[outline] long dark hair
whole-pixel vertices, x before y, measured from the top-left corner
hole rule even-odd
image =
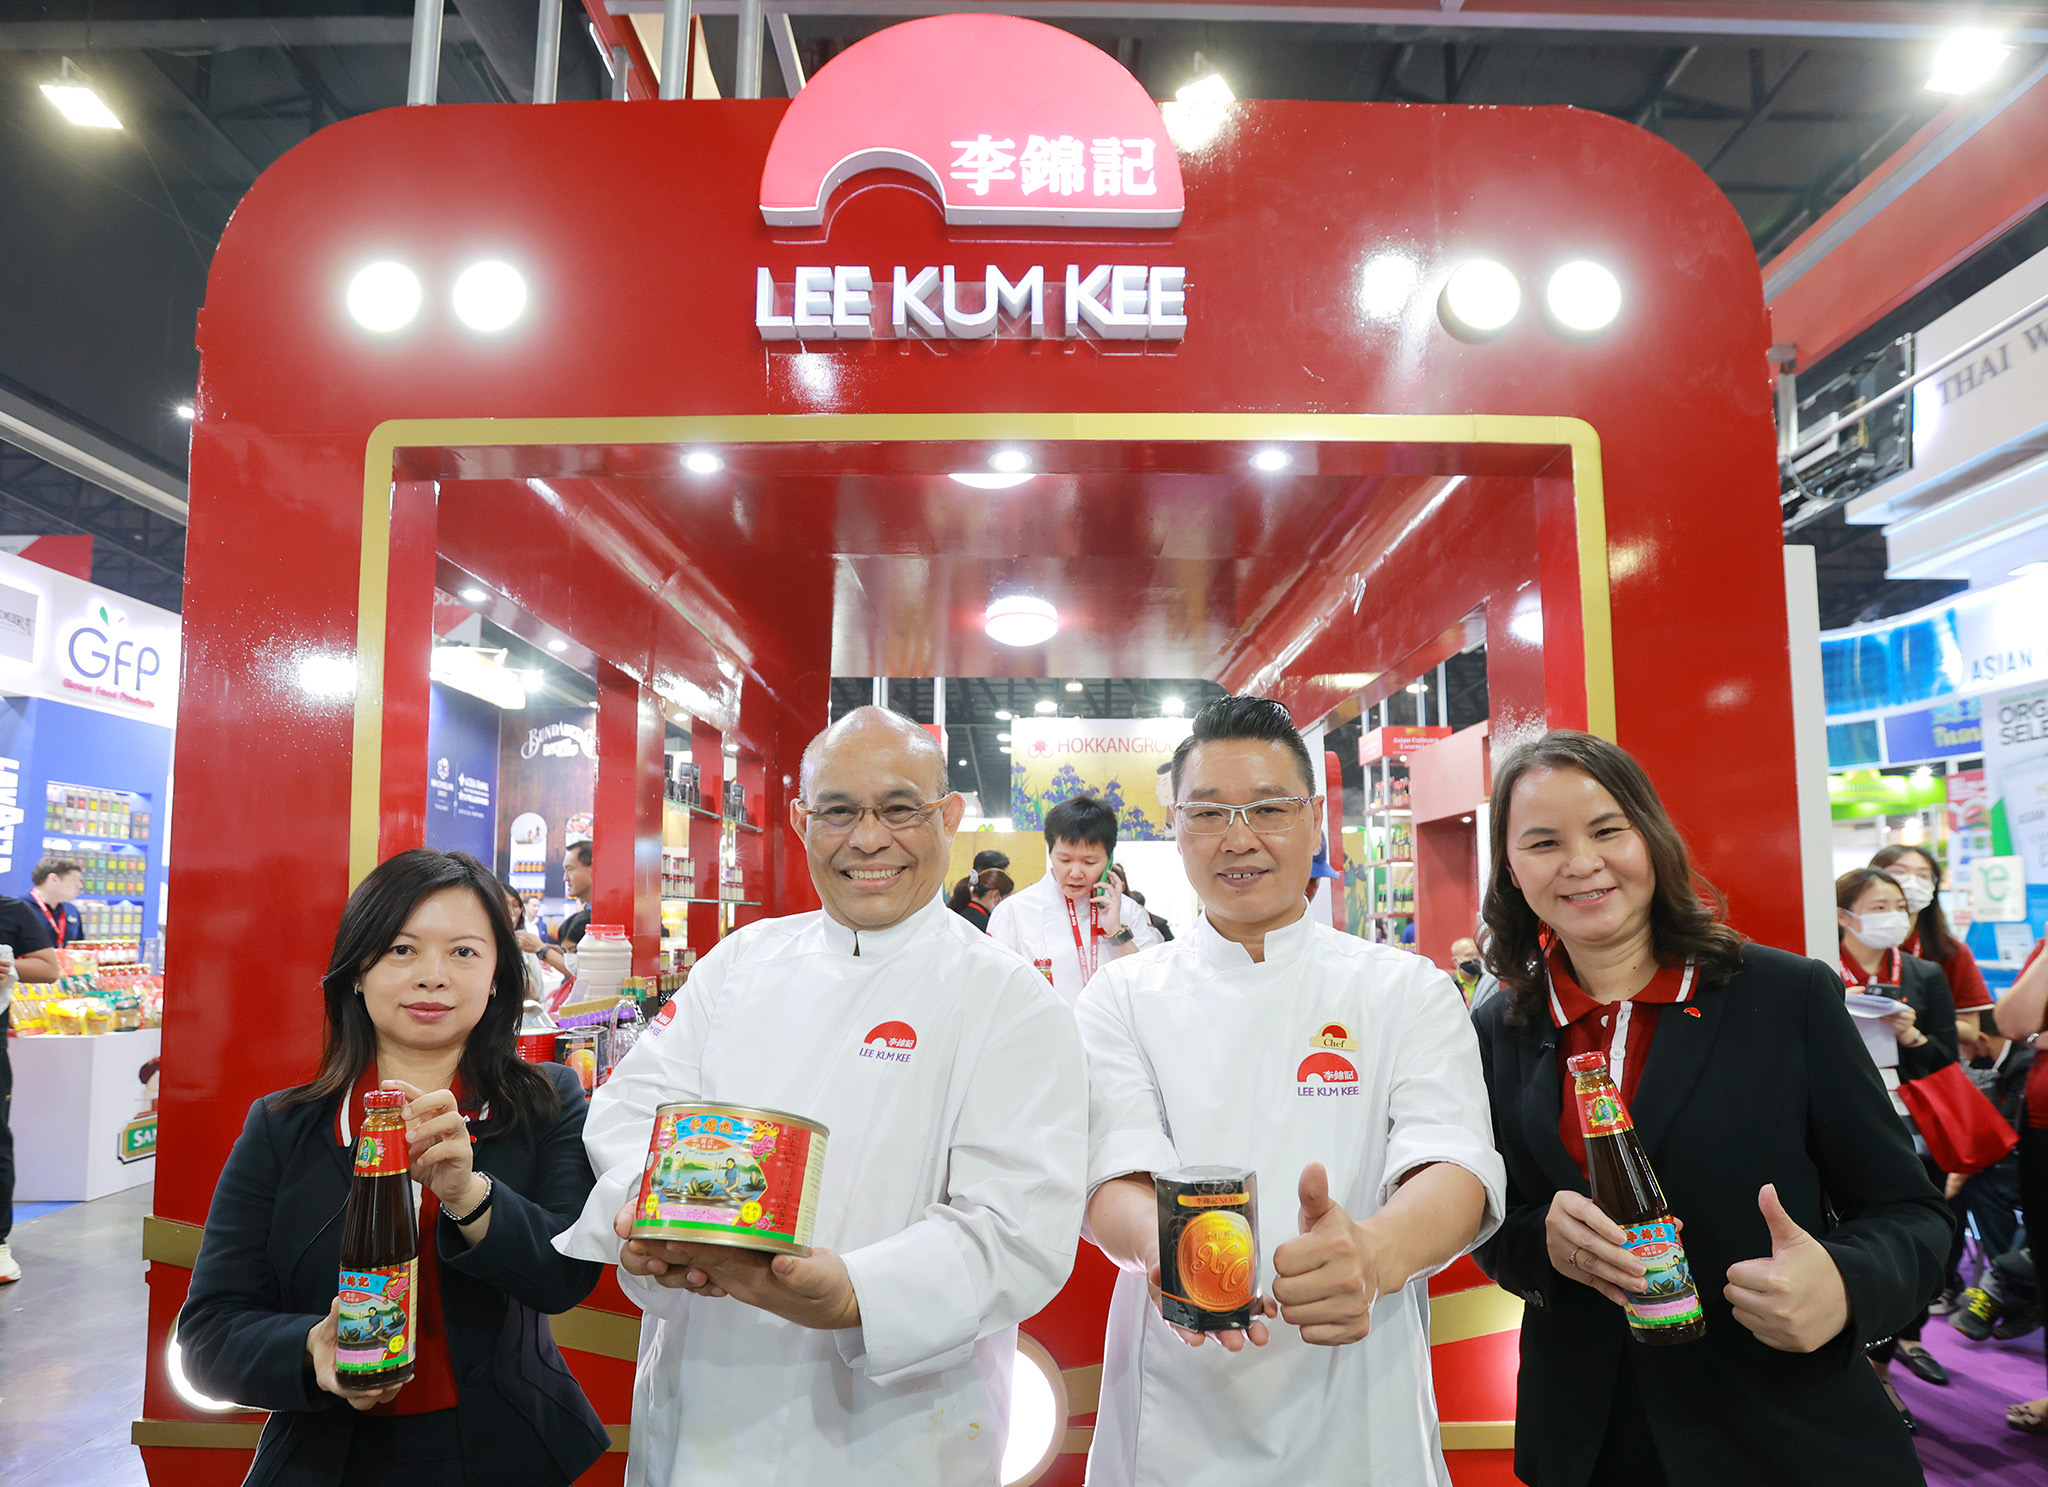
[[[1482,911],[1487,929],[1483,950],[1488,967],[1508,992],[1506,1019],[1524,1026],[1537,1016],[1544,1003],[1547,982],[1540,939],[1545,927],[1510,876],[1508,826],[1515,789],[1526,774],[1537,768],[1569,769],[1589,776],[1607,790],[1645,842],[1656,882],[1649,909],[1652,944],[1660,963],[1673,966],[1692,958],[1702,987],[1724,983],[1740,970],[1744,937],[1725,922],[1725,897],[1692,869],[1687,848],[1644,770],[1626,751],[1605,740],[1583,732],[1556,730],[1515,749],[1494,773],[1490,825],[1491,871]]]
[[[340,921],[329,966],[321,981],[326,1009],[321,1064],[313,1080],[272,1097],[272,1108],[346,1098],[376,1056],[376,1030],[357,987],[363,975],[388,951],[420,903],[435,892],[464,887],[475,895],[490,923],[495,952],[493,992],[465,1044],[458,1068],[467,1104],[489,1104],[493,1123],[541,1125],[559,1113],[559,1098],[544,1074],[517,1056],[516,1032],[528,988],[503,886],[483,864],[469,854],[418,848],[396,854],[369,873],[351,894]]]
[[[1932,875],[1935,896],[1916,918],[1920,954],[1923,958],[1943,962],[1950,960],[1958,947],[1958,941],[1947,920],[1939,898],[1944,878],[1943,869],[1933,853],[1921,846],[1897,844],[1880,849],[1872,858],[1870,867],[1887,870],[1909,854],[1916,854],[1925,861]]]

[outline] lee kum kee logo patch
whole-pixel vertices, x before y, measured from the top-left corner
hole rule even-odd
[[[909,1024],[896,1020],[891,1020],[877,1025],[867,1034],[859,1051],[860,1057],[908,1064],[917,1044],[916,1034]]]
[[[1356,1096],[1359,1091],[1357,1072],[1353,1064],[1336,1052],[1314,1052],[1302,1061],[1297,1072],[1297,1095],[1304,1097],[1335,1097]]]

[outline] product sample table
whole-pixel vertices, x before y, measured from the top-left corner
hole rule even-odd
[[[157,1065],[161,1047],[161,1029],[152,1028],[87,1036],[11,1036],[7,1042],[15,1079],[10,1117],[17,1165],[16,1202],[86,1201],[150,1181],[155,1174]]]

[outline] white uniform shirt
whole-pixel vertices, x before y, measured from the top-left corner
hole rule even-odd
[[[1377,1211],[1405,1175],[1430,1162],[1450,1161],[1476,1174],[1487,1193],[1480,1239],[1492,1234],[1504,1212],[1504,1163],[1494,1148],[1477,1040],[1453,982],[1422,958],[1343,934],[1308,917],[1265,937],[1262,964],[1199,918],[1190,936],[1108,966],[1077,1005],[1091,1083],[1090,1188],[1121,1174],[1211,1164],[1247,1167],[1257,1172],[1260,1295],[1271,1294],[1274,1249],[1298,1234],[1298,1178],[1311,1161],[1326,1164],[1332,1197],[1356,1220]],[[1377,1301],[1366,1340],[1337,1348],[1304,1343],[1297,1328],[1273,1319],[1269,1346],[1232,1355],[1212,1342],[1192,1349],[1174,1334],[1151,1303],[1145,1278],[1125,1270],[1116,1281],[1105,1347],[1101,1399],[1088,1472],[1089,1487],[1238,1487],[1245,1482],[1447,1484],[1432,1384],[1425,1276]]]
[[[810,1330],[730,1298],[699,1298],[619,1271],[621,1287],[644,1309],[627,1480],[634,1487],[905,1487],[995,1483],[1006,1438],[1016,1323],[1047,1305],[1070,1274],[1083,1205],[1086,1105],[1084,1063],[1072,1014],[1032,972],[936,900],[898,927],[857,934],[820,912],[761,922],[727,938],[695,968],[671,1021],[644,1035],[590,1104],[585,1140],[599,1181],[578,1222],[555,1242],[565,1254],[616,1262],[615,1215],[639,1182],[658,1104],[703,1100],[799,1113],[830,1128],[813,1241],[842,1255],[861,1305],[861,1326],[839,1331]]]
[[[1064,896],[1051,872],[1002,901],[993,912],[986,930],[990,938],[1016,951],[1028,961],[1050,958],[1053,970],[1052,986],[1069,1006],[1076,1002],[1088,980],[1076,938],[1077,926],[1083,943],[1088,943],[1094,923],[1088,904],[1075,904],[1076,915],[1070,919]],[[1121,899],[1121,924],[1133,931],[1133,945],[1140,949],[1164,943],[1143,906],[1127,896]],[[1093,959],[1098,971],[1121,957],[1099,937],[1093,940]]]

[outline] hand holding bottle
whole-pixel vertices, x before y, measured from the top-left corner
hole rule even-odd
[[[1554,1269],[1563,1276],[1594,1289],[1618,1306],[1626,1303],[1625,1291],[1640,1291],[1646,1268],[1624,1246],[1624,1233],[1589,1196],[1562,1189],[1555,1194],[1545,1221],[1546,1249]]]
[[[323,1391],[344,1399],[356,1410],[363,1411],[395,1398],[403,1387],[402,1383],[379,1390],[361,1391],[347,1389],[338,1382],[335,1369],[335,1353],[338,1331],[340,1301],[337,1296],[329,1311],[307,1334],[306,1355],[314,1369],[317,1386]]]
[[[451,1090],[442,1089],[427,1094],[400,1080],[385,1080],[382,1087],[404,1093],[407,1102],[402,1112],[407,1131],[410,1172],[414,1181],[431,1189],[444,1210],[459,1215],[472,1211],[483,1199],[482,1180],[473,1169],[472,1139]]]
[[[1735,1319],[1768,1346],[1785,1352],[1813,1352],[1838,1336],[1849,1321],[1849,1303],[1841,1274],[1827,1248],[1790,1219],[1771,1184],[1760,1189],[1758,1203],[1769,1229],[1773,1248],[1769,1257],[1739,1262],[1729,1268],[1724,1295],[1733,1306]]]

